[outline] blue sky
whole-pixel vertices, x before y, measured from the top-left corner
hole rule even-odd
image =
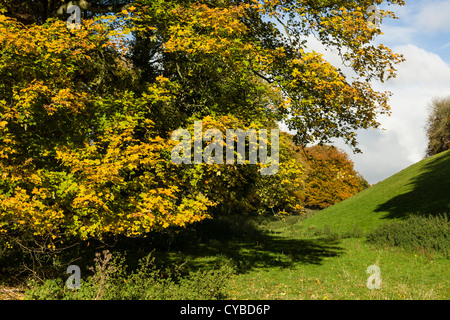
[[[375,42],[382,43],[395,51],[404,55],[407,61],[398,66],[397,78],[383,84],[379,83],[374,84],[374,89],[381,91],[391,91],[393,95],[390,100],[392,115],[388,117],[380,117],[379,121],[383,130],[362,130],[358,132],[359,147],[364,154],[355,154],[341,141],[336,141],[336,145],[344,149],[355,163],[355,167],[372,185],[424,158],[427,142],[425,128],[429,105],[433,98],[450,96],[450,0],[406,0],[406,6],[389,5],[383,4],[379,8],[392,10],[400,19],[385,19],[380,27],[383,33]],[[341,67],[338,58],[323,50],[322,44],[312,41],[310,48],[322,52],[327,59],[335,65]]]

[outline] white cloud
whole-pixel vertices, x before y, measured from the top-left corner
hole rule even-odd
[[[436,54],[414,45],[408,44],[393,47],[393,51],[404,54],[406,61],[397,66],[397,77],[383,84],[377,83],[373,85],[374,90],[381,91],[391,91],[393,95],[390,100],[392,114],[389,118],[385,116],[378,118],[384,130],[362,130],[358,132],[359,147],[364,154],[355,154],[341,141],[336,141],[335,144],[346,151],[355,164],[355,168],[372,184],[382,180],[424,158],[427,141],[425,133],[425,125],[428,114],[428,106],[434,97],[443,96],[450,96],[450,66]],[[329,51],[325,52],[322,45],[317,41],[309,40],[309,48],[324,53],[324,57],[334,65],[343,69],[344,73],[350,74],[349,69],[341,65],[338,57]]]
[[[393,51],[402,53],[406,59],[406,62],[399,65],[397,78],[392,80],[392,84],[404,86],[405,85],[421,85],[425,83],[432,84],[442,90],[446,89],[450,81],[450,67],[441,57],[436,54],[411,44],[407,45],[393,47]]]
[[[360,147],[363,153],[361,154],[353,154],[349,147],[345,146],[342,141],[338,141],[334,144],[347,152],[353,161],[355,166],[355,170],[362,174],[369,183],[374,184],[396,173],[409,165],[409,162],[401,156],[405,151],[398,136],[398,132],[392,131],[384,131],[378,130],[361,130],[358,134],[358,139],[360,143]]]
[[[426,1],[423,5],[421,9],[414,20],[418,27],[424,31],[430,32],[445,31],[450,31],[450,1]]]
[[[378,120],[386,131],[362,131],[359,136],[360,147],[364,153],[363,155],[350,155],[354,162],[357,170],[371,183],[375,183],[424,158],[427,141],[425,133],[425,125],[428,114],[428,106],[434,97],[450,96],[450,66],[435,54],[413,45],[408,45],[392,48],[397,52],[402,52],[407,60],[398,67],[398,77],[382,85],[376,84],[373,89],[382,91],[387,90],[393,93],[390,102],[392,113],[391,117],[383,117]],[[343,147],[346,151],[350,149]]]
[[[375,42],[385,44],[392,48],[394,52],[403,54],[407,61],[397,66],[397,77],[383,84],[377,83],[373,85],[374,90],[381,91],[391,91],[393,95],[390,100],[390,104],[392,111],[391,117],[380,117],[379,121],[385,130],[359,130],[358,135],[359,147],[364,154],[354,154],[341,140],[334,143],[346,151],[355,164],[355,168],[372,184],[385,179],[403,169],[424,158],[427,142],[425,131],[425,126],[428,115],[428,107],[433,98],[450,96],[450,65],[443,60],[440,56],[423,47],[429,42],[431,31],[450,32],[450,0],[445,1],[409,1],[405,7],[397,7],[393,9],[400,19],[382,25],[384,35]],[[342,65],[338,56],[330,51],[325,51],[325,47],[313,37],[308,39],[309,48],[324,53],[324,57],[335,66],[341,68],[346,76],[352,76],[352,71]],[[450,47],[450,42],[443,41],[434,47]],[[434,38],[434,42],[442,39]]]
[[[383,25],[380,30],[384,33],[377,38],[377,42],[384,43],[386,42],[391,43],[411,43],[418,32],[416,29],[410,26],[403,26]]]

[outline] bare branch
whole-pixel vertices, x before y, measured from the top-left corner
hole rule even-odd
[[[273,79],[271,79],[263,75],[255,70],[252,70],[254,73],[255,74],[261,78],[266,81],[270,84],[274,82]]]

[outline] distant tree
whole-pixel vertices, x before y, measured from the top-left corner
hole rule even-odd
[[[370,186],[368,182],[357,172],[354,169],[354,165],[345,152],[333,146],[325,146],[316,145],[305,149],[305,154],[309,163],[309,168],[305,182],[305,207],[322,209],[331,206],[356,194]]]
[[[450,149],[450,96],[445,98],[437,98],[433,100],[430,106],[429,115],[426,126],[427,132],[428,143],[427,150],[427,156],[431,156]]]

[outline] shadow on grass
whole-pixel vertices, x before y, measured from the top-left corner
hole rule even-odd
[[[295,239],[283,237],[280,232],[267,232],[261,226],[270,219],[273,223],[274,218],[252,217],[245,215],[222,215],[210,220],[200,222],[179,230],[172,229],[162,233],[149,233],[146,238],[134,238],[118,237],[101,241],[93,240],[82,242],[60,255],[57,260],[63,265],[57,268],[51,264],[51,260],[38,271],[42,278],[67,277],[65,270],[69,264],[75,264],[80,267],[84,276],[92,274],[88,268],[94,265],[95,253],[107,250],[116,255],[126,258],[127,271],[132,271],[138,268],[139,260],[151,253],[155,258],[156,268],[163,270],[168,267],[172,269],[183,265],[183,273],[199,270],[209,270],[230,261],[238,273],[245,273],[257,268],[289,268],[294,267],[298,264],[322,264],[325,257],[336,257],[343,253],[344,249],[339,246],[339,241],[322,239]],[[10,279],[19,271],[19,264],[26,263],[32,266],[32,261],[25,259],[19,250],[11,256],[0,256],[0,279]],[[7,265],[5,259],[11,262]]]
[[[217,262],[217,260],[231,260],[239,273],[245,273],[256,268],[288,268],[293,267],[297,264],[322,264],[325,257],[337,257],[345,251],[339,245],[339,241],[320,239],[292,239],[283,237],[277,234],[267,232],[257,227],[253,220],[246,217],[234,217],[219,217],[209,221],[204,221],[190,230],[186,230],[175,237],[170,249],[172,262],[178,263],[186,259],[190,261],[188,265],[194,269],[201,267],[208,267],[208,264]]]
[[[422,215],[435,215],[450,212],[450,152],[447,152],[446,154],[431,161],[425,165],[425,171],[420,174],[411,180],[409,184],[412,188],[411,191],[397,196],[382,204],[376,210],[376,212],[389,212],[384,218],[405,218],[412,213]]]

